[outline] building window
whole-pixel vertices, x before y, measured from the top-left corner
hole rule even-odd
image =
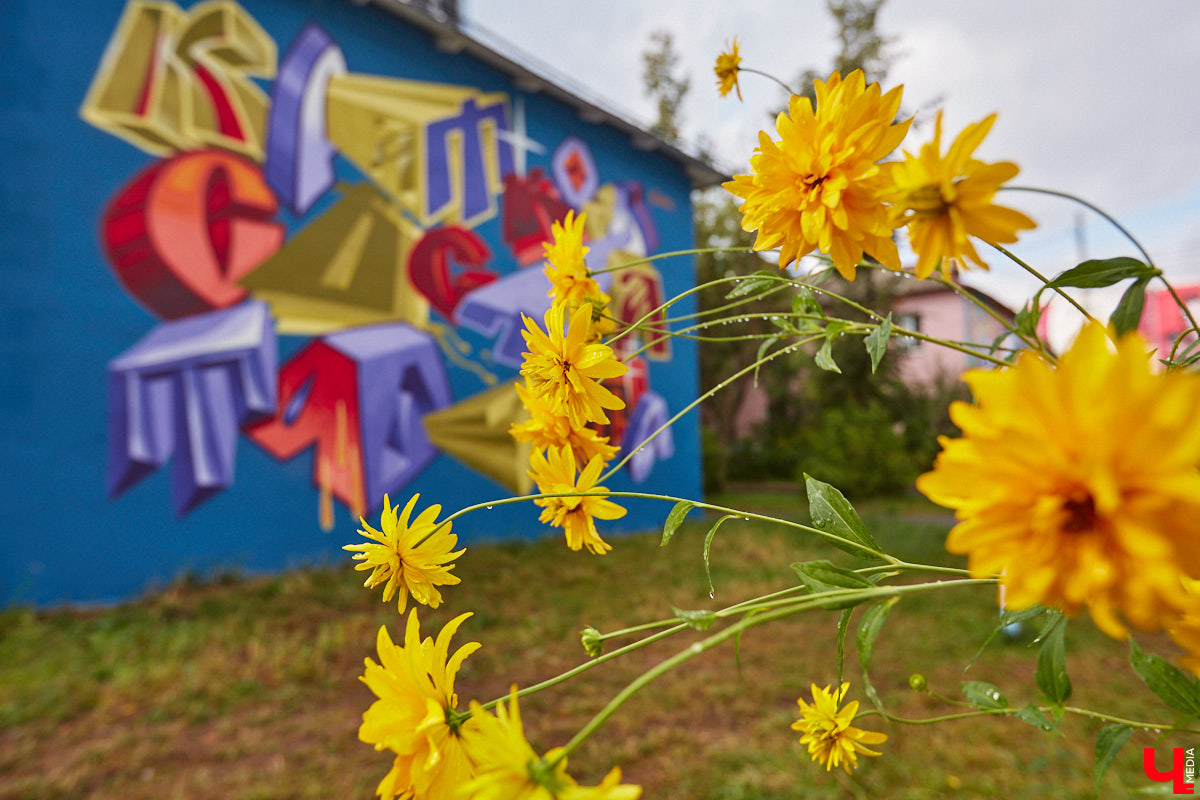
[[[920,315],[913,312],[904,312],[893,315],[894,326],[915,332],[921,332]],[[896,339],[898,352],[904,353],[913,351],[921,344],[921,340],[899,335]]]

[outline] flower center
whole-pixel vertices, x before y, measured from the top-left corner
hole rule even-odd
[[[1063,531],[1071,533],[1078,533],[1093,529],[1095,522],[1096,514],[1094,501],[1090,493],[1082,492],[1073,495],[1063,503],[1062,509],[1065,518],[1061,526]]]
[[[935,184],[928,184],[908,193],[905,203],[910,210],[919,216],[934,217],[940,216],[946,212],[948,204],[943,197],[939,186]]]

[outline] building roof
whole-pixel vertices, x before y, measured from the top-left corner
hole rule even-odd
[[[517,89],[531,93],[541,93],[572,107],[584,122],[606,125],[630,137],[633,147],[642,150],[659,152],[682,167],[693,189],[707,188],[729,179],[728,175],[712,166],[708,161],[691,153],[630,121],[627,115],[612,109],[610,105],[560,75],[553,75],[554,70],[484,29],[471,26],[460,19],[454,2],[434,2],[430,0],[351,0],[365,4],[371,3],[430,33],[438,50],[449,53],[464,52],[511,77]]]

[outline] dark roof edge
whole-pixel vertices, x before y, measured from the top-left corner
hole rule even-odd
[[[466,30],[462,24],[436,18],[421,8],[402,0],[349,0],[357,5],[372,3],[431,34],[438,49],[450,53],[465,52],[511,77],[517,90],[547,95],[574,108],[583,121],[595,124],[605,124],[629,136],[634,147],[641,150],[660,152],[683,167],[693,189],[707,188],[729,179],[729,175],[717,169],[700,157],[693,155],[666,141],[656,134],[628,121],[626,117],[607,108],[600,99],[587,99],[561,85],[563,79],[553,80],[513,59],[481,41]],[[515,56],[516,48],[509,45]]]

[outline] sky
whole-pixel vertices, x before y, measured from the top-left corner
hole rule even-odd
[[[904,107],[920,124],[903,146],[914,151],[930,136],[935,112],[944,107],[944,143],[965,126],[996,111],[1000,117],[976,156],[987,161],[1016,161],[1023,171],[1012,184],[1052,188],[1081,196],[1118,218],[1143,244],[1156,264],[1177,284],[1200,283],[1200,2],[1188,0],[990,0],[886,0],[878,19],[880,33],[892,38],[892,65],[883,88],[904,84]],[[682,110],[684,140],[710,142],[722,169],[746,172],[760,130],[773,131],[773,117],[787,102],[782,89],[758,75],[741,75],[743,102],[718,96],[711,66],[729,38],[738,36],[743,66],[761,69],[792,83],[804,69],[828,70],[837,49],[834,24],[822,0],[774,0],[730,2],[707,0],[534,0],[463,0],[461,8],[466,24],[478,26],[534,56],[544,66],[637,121],[652,122],[655,109],[641,89],[642,54],[655,30],[670,30],[690,87]],[[1040,224],[1012,249],[1046,275],[1057,273],[1084,259],[1138,254],[1098,216],[1062,199],[1012,192],[1001,201],[1027,213]],[[1021,305],[1037,285],[1020,271],[985,255],[993,271],[969,274],[966,280],[1011,306]],[[1121,286],[1087,299],[1097,313],[1107,314],[1121,294]]]

